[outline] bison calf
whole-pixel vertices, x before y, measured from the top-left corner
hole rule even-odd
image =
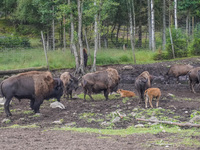
[[[60,78],[63,82],[64,86],[64,90],[63,94],[64,92],[64,98],[67,94],[67,98],[69,98],[69,94],[71,99],[72,97],[72,91],[77,89],[78,87],[78,79],[72,76],[71,73],[67,72],[63,72],[65,73],[61,74]]]
[[[152,101],[153,98],[156,98],[157,99],[156,106],[157,107],[158,107],[159,101],[161,94],[161,92],[159,88],[149,88],[145,91],[144,95],[145,97],[145,108],[147,108],[148,99],[151,107],[152,108],[153,108]]]
[[[118,89],[117,92],[118,93],[120,94],[122,98],[125,97],[132,97],[136,96],[134,92],[120,89]]]
[[[31,99],[30,106],[34,111],[35,113],[39,113],[39,109],[41,104],[42,104],[44,99],[57,98],[58,101],[60,101],[60,97],[62,96],[63,92],[63,82],[58,78],[53,78],[51,73],[49,72],[30,71],[32,72],[29,72],[23,73],[16,75],[15,75],[3,81],[2,82],[0,86],[2,95],[5,97],[6,101],[4,105],[5,112],[7,116],[11,116],[12,115],[9,109],[9,105],[12,98],[15,97],[20,100],[21,99]]]

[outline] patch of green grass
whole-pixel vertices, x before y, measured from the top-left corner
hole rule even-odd
[[[105,100],[104,94],[103,93],[101,94],[92,94],[93,99],[96,101],[101,100]],[[110,100],[116,99],[116,98],[115,94],[111,94],[113,95],[109,95],[108,98]],[[81,99],[84,99],[84,94],[82,93],[79,95],[77,96]],[[89,101],[91,100],[89,96],[87,94],[86,96],[86,100]]]
[[[133,134],[140,134],[145,133],[156,134],[165,130],[165,132],[170,133],[182,133],[193,132],[196,130],[190,129],[184,130],[180,130],[180,128],[176,126],[169,128],[164,126],[161,129],[159,124],[159,128],[152,127],[146,128],[136,128],[132,126],[125,129],[102,129],[86,128],[76,128],[70,127],[54,128],[51,130],[57,130],[74,131],[79,132],[94,133],[98,133],[104,135],[118,135],[125,136]]]
[[[15,125],[12,125],[5,128],[35,128],[40,127],[35,124],[23,126],[17,124],[13,124]]]
[[[23,114],[29,115],[35,113],[31,110],[26,110],[28,111],[23,111]]]

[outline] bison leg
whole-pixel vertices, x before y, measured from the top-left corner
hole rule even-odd
[[[149,102],[152,109],[153,107],[152,102],[153,96],[150,96],[149,98]]]
[[[13,97],[9,98],[6,98],[6,101],[4,105],[4,109],[7,116],[7,117],[12,116],[12,115],[9,108],[10,102],[12,98]]]
[[[149,100],[148,95],[146,95],[145,102],[145,108],[147,108],[148,102],[148,98]]]
[[[107,101],[108,99],[109,91],[108,90],[104,90],[104,95],[106,99]]]
[[[32,99],[30,102],[30,106],[33,111],[34,109],[34,104],[35,100]]]
[[[158,108],[160,96],[157,97],[156,107]]]
[[[91,95],[91,92],[88,92],[88,94],[92,101],[94,101],[94,100]],[[85,95],[84,98],[85,100]]]
[[[190,88],[193,93],[197,93],[194,91],[195,82],[190,82]]]
[[[36,113],[40,113],[39,108],[40,110],[40,105],[44,102],[41,100],[35,100],[34,104],[33,108],[34,106],[34,112]]]

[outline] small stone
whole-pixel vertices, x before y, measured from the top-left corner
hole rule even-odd
[[[185,111],[186,115],[188,112],[189,111]]]
[[[2,123],[6,123],[11,121],[12,120],[6,118],[2,120]]]
[[[116,118],[113,119],[115,120],[112,120],[112,123],[115,123],[120,121],[120,117],[116,117]]]
[[[65,109],[65,106],[61,103],[57,101],[50,104],[51,109],[52,108],[56,108]]]
[[[127,65],[122,68],[125,70],[132,70],[134,68],[132,66],[128,65]]]
[[[143,128],[145,126],[142,124],[139,124],[135,125],[135,128]]]
[[[62,124],[62,121],[60,120],[56,121],[54,121],[53,124]]]

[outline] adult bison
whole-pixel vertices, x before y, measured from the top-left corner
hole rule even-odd
[[[194,89],[195,84],[199,84],[200,82],[200,67],[197,67],[192,69],[188,72],[189,78],[190,84],[189,82],[190,86],[190,90],[194,93],[196,93]]]
[[[63,82],[64,88],[64,96],[68,95],[67,96],[67,98],[69,98],[69,94],[71,99],[72,97],[72,91],[77,89],[78,87],[78,79],[71,75],[71,73],[67,72],[63,72],[65,73],[61,74],[60,78]]]
[[[63,82],[58,78],[53,78],[51,73],[49,72],[30,71],[32,72],[29,72],[23,73],[16,75],[12,76],[9,78],[3,81],[2,82],[0,86],[1,92],[1,94],[5,97],[6,101],[4,105],[5,112],[7,116],[11,116],[12,115],[9,109],[9,105],[12,98],[15,97],[20,100],[21,99],[31,99],[30,106],[34,111],[35,113],[39,113],[39,109],[41,104],[42,104],[44,99],[57,98],[58,101],[60,101],[60,97],[62,96],[63,92]]]
[[[177,78],[177,84],[179,81],[179,76],[182,76],[187,75],[187,74],[190,70],[194,68],[194,67],[189,64],[185,65],[186,64],[175,64],[171,66],[168,71],[165,75],[165,78],[169,84],[169,80],[172,76],[173,77]]]
[[[135,87],[138,93],[141,100],[144,101],[144,94],[145,90],[151,87],[151,84],[152,80],[156,77],[151,75],[150,75],[148,71],[145,71],[143,72],[136,78],[135,83]]]
[[[95,93],[101,93],[99,92],[104,91],[104,95],[107,101],[108,99],[108,94],[113,91],[117,91],[119,82],[120,81],[120,77],[116,69],[110,68],[107,69],[103,71],[98,71],[93,73],[89,73],[83,76],[82,79],[81,84],[83,88],[84,92],[84,101],[87,93],[93,101],[92,95],[91,97],[92,92]]]

